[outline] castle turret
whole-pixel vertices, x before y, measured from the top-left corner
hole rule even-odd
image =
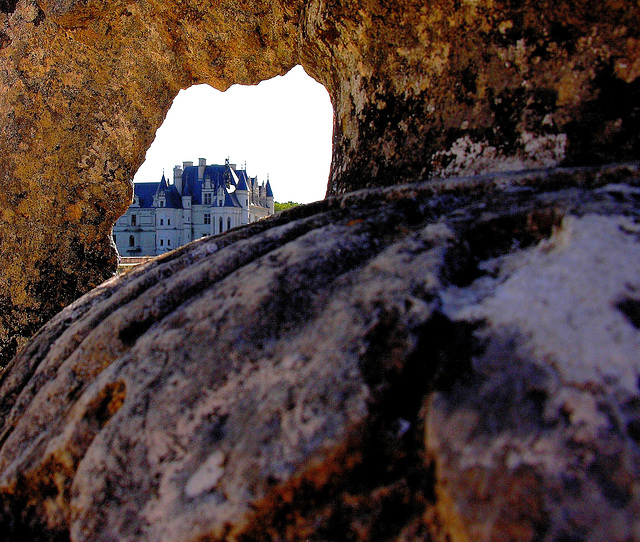
[[[274,213],[275,204],[273,192],[269,180],[267,180],[266,187],[266,198],[267,206],[269,209],[270,215]]]
[[[242,208],[242,216],[245,224],[249,222],[249,190],[245,178],[247,176],[241,173],[239,176],[239,181],[236,187],[235,193],[238,200]]]
[[[168,188],[168,184],[165,177],[164,172],[153,199],[153,206],[162,208],[166,207],[166,195]]]

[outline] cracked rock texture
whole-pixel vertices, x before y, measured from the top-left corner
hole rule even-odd
[[[179,249],[98,287],[51,319],[0,375],[0,540],[147,541],[284,540],[433,541],[640,541],[640,166],[636,163],[587,169],[556,169],[524,174],[503,174],[368,190],[333,197]]]
[[[131,201],[131,180],[178,90],[202,82],[223,90],[233,83],[254,84],[300,64],[328,89],[334,106],[334,149],[328,194],[337,194],[360,188],[458,175],[564,165],[583,165],[638,158],[639,144],[640,6],[625,0],[524,0],[401,0],[394,2],[378,0],[4,0],[0,1],[0,303],[0,365],[4,364],[39,326],[69,302],[110,276],[116,268],[116,251],[110,240],[110,227]]]

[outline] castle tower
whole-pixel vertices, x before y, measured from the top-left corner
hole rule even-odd
[[[267,180],[266,187],[266,200],[270,215],[274,213],[275,204],[273,192],[269,180]]]
[[[245,179],[245,175],[241,174],[235,192],[238,200],[242,208],[241,212],[242,214],[242,219],[243,223],[249,223],[249,189]]]

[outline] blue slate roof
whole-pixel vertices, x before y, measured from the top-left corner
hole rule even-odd
[[[140,207],[143,208],[149,208],[153,207],[153,197],[156,193],[160,184],[159,182],[146,182],[142,183],[134,183],[134,191],[135,195],[139,197]]]
[[[198,180],[198,166],[188,166],[184,168],[182,176],[183,182],[183,195],[191,195],[193,204],[202,204],[202,184]],[[225,186],[225,165],[218,165],[213,164],[205,166],[204,175],[204,179],[211,179],[213,188],[216,192],[220,186]],[[233,175],[229,173],[228,178],[229,183],[235,186],[236,183]]]
[[[182,199],[175,186],[173,185],[169,185],[163,173],[162,178],[157,189],[156,195],[160,196],[164,194],[165,200],[165,208],[171,208],[178,209],[182,208]]]
[[[168,183],[163,172],[159,187],[158,186],[158,191],[160,192],[167,189],[168,187]]]
[[[267,179],[266,188],[266,197],[274,197],[273,194],[269,179],[268,181]]]
[[[170,185],[165,193],[166,201],[166,207],[169,208],[182,209],[182,198],[174,185]]]
[[[248,191],[248,188],[246,180],[246,172],[245,175],[239,175],[239,181],[237,186],[237,190],[241,190]],[[243,173],[245,172],[240,172]]]
[[[192,196],[192,204],[201,204],[202,200],[202,194],[201,190],[202,186],[198,181],[198,168],[193,166],[185,167],[182,175],[183,189],[183,196]]]
[[[257,177],[253,178],[249,177],[245,170],[237,170],[229,169],[226,176],[225,172],[228,166],[212,164],[205,166],[204,179],[210,179],[215,193],[220,187],[224,188],[225,197],[223,203],[224,207],[242,207],[235,191],[231,192],[227,190],[226,183],[238,190],[249,190],[257,184]],[[154,196],[164,192],[167,208],[182,208],[182,197],[176,188],[174,184],[170,184],[163,174],[161,181],[152,183],[135,183],[134,192],[139,197],[140,207],[147,208],[153,207],[153,200]],[[191,196],[193,205],[203,205],[202,189],[204,184],[198,180],[198,166],[186,166],[183,171],[182,177],[183,187],[183,195]],[[269,182],[267,182],[267,196],[274,197]]]
[[[235,192],[230,194],[226,191],[225,196],[224,207],[241,207],[241,205],[235,193]]]

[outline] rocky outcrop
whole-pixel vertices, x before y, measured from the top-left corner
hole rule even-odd
[[[2,0],[0,4],[0,336],[3,365],[40,324],[56,313],[0,375],[0,537],[6,540],[419,540],[430,541],[639,540],[640,418],[640,308],[639,164],[583,169],[548,169],[637,159],[640,57],[637,3],[618,1],[404,0],[400,1],[88,0]],[[183,248],[98,288],[58,311],[112,274],[117,260],[109,229],[131,199],[130,180],[178,90],[195,83],[250,84],[283,72],[299,63],[329,90],[334,108],[334,153],[327,200]],[[410,180],[421,183],[344,194],[358,188],[396,185]],[[443,182],[441,177],[486,174]],[[533,173],[504,173],[544,167]]]
[[[110,237],[113,224],[129,205],[132,195],[131,180],[178,90],[205,81],[222,90],[234,83],[250,84],[286,71],[297,63],[292,37],[296,32],[285,9],[276,4],[248,2],[193,2],[45,1],[24,0],[4,2],[0,19],[0,112],[0,214],[0,291],[0,342],[6,363],[20,342],[60,309],[116,272],[117,255]]]
[[[106,283],[68,307],[45,325],[2,375],[0,383],[0,537],[6,540],[240,540],[419,540],[430,541],[639,540],[640,418],[640,167],[635,163],[592,169],[564,169],[453,180],[357,192],[296,209],[213,238],[200,240]]]
[[[591,164],[609,160],[634,159],[638,156],[638,121],[640,53],[638,27],[635,23],[638,7],[625,2],[594,2],[500,1],[413,0],[406,2],[314,2],[306,9],[304,24],[310,39],[300,48],[304,63],[331,92],[336,115],[334,157],[328,192],[337,193],[365,186],[394,184],[401,181],[568,164]]]
[[[117,0],[5,0],[0,3],[0,211],[0,344],[3,354],[0,366],[50,315],[115,272],[116,254],[109,237],[112,224],[130,203],[132,178],[179,88],[206,82],[222,90],[234,83],[250,84],[284,72],[299,63],[329,90],[335,111],[334,150],[328,194],[337,194],[359,188],[463,174],[637,159],[639,147],[638,124],[640,56],[637,3],[614,0],[545,1],[467,0],[338,1],[152,0],[124,2]]]

